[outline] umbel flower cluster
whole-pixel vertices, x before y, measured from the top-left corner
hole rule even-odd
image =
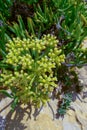
[[[14,87],[16,91],[15,93],[19,100],[20,101],[24,103],[30,103],[38,106],[42,103],[43,104],[47,101],[49,100],[49,96],[50,94],[57,85],[57,78],[54,73],[54,71],[57,67],[61,66],[61,63],[64,62],[65,57],[61,49],[58,49],[58,40],[56,40],[56,37],[48,34],[49,35],[45,35],[40,39],[35,38],[31,37],[30,39],[25,39],[21,40],[20,38],[14,38],[7,43],[6,47],[7,51],[7,55],[5,60],[3,61],[8,65],[12,65],[14,69],[3,69],[2,74],[1,73],[2,78],[3,86],[6,86],[12,90],[13,90]]]

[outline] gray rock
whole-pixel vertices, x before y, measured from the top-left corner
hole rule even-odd
[[[68,122],[64,122],[63,125],[63,130],[81,130],[80,126],[77,124],[72,124]]]

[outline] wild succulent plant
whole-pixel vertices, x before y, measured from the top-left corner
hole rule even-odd
[[[49,100],[49,96],[50,94],[57,85],[57,78],[54,74],[54,72],[53,70],[57,68],[55,67],[61,66],[61,63],[64,62],[65,57],[62,51],[62,50],[57,47],[58,43],[58,40],[56,40],[56,37],[48,34],[49,35],[44,35],[40,40],[36,38],[31,37],[31,39],[25,39],[21,40],[20,38],[13,38],[13,40],[10,40],[6,45],[7,53],[6,57],[3,61],[3,63],[8,65],[13,66],[13,69],[2,69],[2,72],[1,77],[2,77],[1,81],[3,84],[3,86],[6,86],[12,90],[13,90],[14,87],[16,91],[15,93],[19,100],[20,101],[24,103],[29,103],[33,104],[39,107],[41,102],[43,104]]]

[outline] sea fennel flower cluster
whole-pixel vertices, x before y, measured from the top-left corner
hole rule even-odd
[[[49,100],[49,95],[57,85],[57,78],[54,73],[55,68],[61,66],[61,63],[64,62],[65,57],[61,49],[58,48],[58,41],[55,36],[50,35],[48,34],[49,35],[45,35],[40,39],[31,37],[28,39],[13,38],[13,40],[11,40],[6,44],[7,54],[6,58],[3,62],[8,65],[13,67],[13,69],[3,69],[2,72],[1,76],[2,78],[3,86],[7,86],[7,88],[10,88],[13,92],[13,88],[15,88],[15,93],[19,100],[20,101],[23,103],[29,103],[33,104],[37,106],[40,106],[41,102],[43,104],[47,101]]]

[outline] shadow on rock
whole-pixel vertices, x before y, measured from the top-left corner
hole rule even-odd
[[[14,112],[10,111],[6,117],[6,130],[24,130],[26,128],[26,124],[22,123],[23,119],[26,113],[28,116],[26,120],[27,121],[30,117],[31,119],[31,113],[32,111],[30,106],[25,107],[25,106],[18,105]]]

